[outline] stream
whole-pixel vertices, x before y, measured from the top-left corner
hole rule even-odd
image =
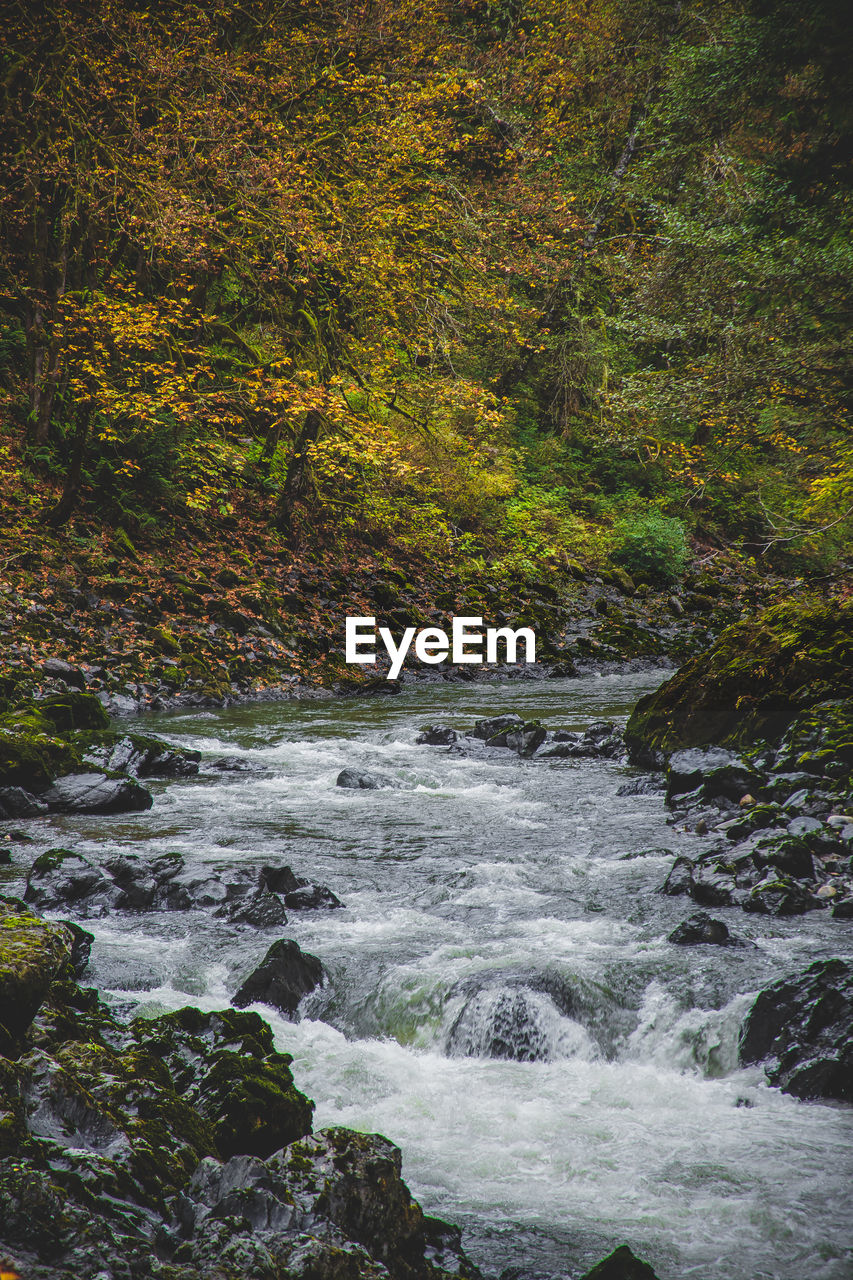
[[[155,808],[137,816],[40,819],[29,828],[40,840],[97,855],[120,848],[144,855],[178,851],[193,865],[289,863],[296,874],[333,889],[345,910],[292,912],[284,933],[324,961],[331,983],[306,1001],[296,1024],[259,1005],[281,1049],[293,1054],[296,1084],[316,1102],[315,1128],[336,1124],[385,1134],[402,1148],[404,1176],[426,1211],[462,1225],[467,1252],[489,1276],[574,1276],[623,1241],[653,1265],[661,1280],[841,1280],[852,1276],[853,1110],[839,1105],[803,1103],[766,1086],[762,1069],[737,1067],[738,1030],[758,988],[823,956],[851,954],[849,926],[820,912],[782,920],[723,910],[729,929],[752,948],[676,947],[666,936],[695,906],[657,893],[676,852],[698,853],[703,841],[670,828],[662,795],[618,796],[616,790],[636,772],[604,759],[523,760],[507,750],[487,760],[414,741],[425,722],[470,728],[476,718],[515,711],[553,727],[577,729],[603,717],[624,721],[637,699],[663,678],[659,672],[572,680],[413,684],[397,697],[264,704],[146,718],[142,728],[204,752],[200,776],[153,786]],[[120,1013],[151,1014],[193,1003],[207,1010],[223,1007],[282,931],[231,924],[200,911],[118,916],[82,922],[96,936],[86,977]],[[357,792],[334,786],[344,766],[394,775],[399,788]],[[215,772],[204,763],[223,755],[244,759],[247,772]],[[4,892],[22,890],[6,873]]]

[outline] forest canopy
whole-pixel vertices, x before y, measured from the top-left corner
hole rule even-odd
[[[156,2],[48,0],[8,5],[1,34],[0,373],[8,464],[49,482],[37,517],[56,527],[85,511],[155,541],[185,519],[226,520],[243,494],[289,539],[368,539],[526,572],[576,553],[622,552],[650,514],[674,547],[695,540],[831,569],[849,554],[853,522],[853,438],[850,419],[851,121],[849,20],[840,3],[504,0]]]

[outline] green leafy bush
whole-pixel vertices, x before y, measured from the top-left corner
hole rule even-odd
[[[624,568],[636,578],[652,581],[676,582],[683,573],[689,554],[689,549],[683,523],[678,519],[664,516],[657,509],[624,517],[615,527],[616,545],[611,557],[614,563]]]

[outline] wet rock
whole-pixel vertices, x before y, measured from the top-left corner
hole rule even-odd
[[[334,689],[342,696],[365,697],[387,696],[399,694],[402,690],[402,679],[390,679],[380,676],[375,678],[359,679],[346,678],[338,682]]]
[[[381,1275],[397,1280],[438,1280],[445,1275],[478,1280],[479,1274],[462,1252],[460,1232],[448,1224],[425,1216],[401,1178],[400,1150],[382,1136],[332,1128],[298,1141],[264,1160],[237,1156],[224,1163],[208,1158],[200,1163],[180,1201],[179,1211],[186,1239],[175,1259],[194,1268],[192,1274],[212,1274],[225,1267],[237,1274],[280,1275],[305,1280],[379,1280]]]
[[[40,816],[48,811],[48,807],[45,802],[22,787],[0,787],[0,819],[17,818],[28,818]]]
[[[627,1245],[622,1245],[606,1258],[597,1264],[583,1276],[581,1280],[658,1280],[651,1266],[636,1257]]]
[[[686,857],[680,856],[676,859],[660,891],[670,896],[687,895],[700,906],[715,907],[732,905],[735,899],[733,879],[729,873],[715,868],[699,867]]]
[[[216,915],[224,917],[235,923],[247,924],[261,928],[282,926],[287,923],[287,914],[284,903],[281,898],[263,886],[253,893],[221,907],[217,910]]]
[[[14,1052],[15,1046],[26,1031],[54,981],[70,971],[72,935],[64,925],[49,924],[32,913],[24,903],[12,898],[0,897],[0,1054],[8,1056]]]
[[[257,766],[250,760],[240,756],[219,756],[207,762],[204,767],[221,772],[251,772],[256,770]]]
[[[833,959],[815,962],[801,974],[777,982],[759,994],[746,1020],[740,1042],[740,1059],[746,1065],[763,1062],[770,1083],[799,1098],[853,1102],[853,963],[844,960]]]
[[[580,672],[574,662],[570,659],[562,659],[551,667],[548,674],[551,678],[567,678],[576,679],[580,677]]]
[[[617,790],[617,796],[625,796],[658,794],[666,791],[666,777],[662,774],[651,774],[653,775],[636,778],[620,786]]]
[[[685,793],[691,793],[698,789],[700,798],[707,801],[722,797],[738,802],[745,793],[758,791],[763,787],[764,779],[748,767],[735,753],[719,748],[682,750],[672,754],[667,765],[667,798],[671,800]]]
[[[661,892],[670,896],[692,895],[694,883],[694,864],[688,857],[678,856],[675,860],[661,888]]]
[[[546,729],[538,723],[526,723],[519,728],[508,732],[505,734],[506,745],[509,749],[514,750],[523,758],[532,757],[548,736]]]
[[[727,946],[738,945],[723,922],[714,919],[705,912],[696,912],[679,925],[668,935],[668,941],[678,945],[708,945]]]
[[[58,910],[74,904],[75,914],[89,915],[102,914],[115,903],[119,892],[112,879],[105,871],[74,851],[61,848],[53,848],[40,855],[29,871],[24,896],[24,901],[40,910]]]
[[[754,859],[758,868],[770,867],[783,874],[801,880],[814,880],[814,869],[812,852],[806,841],[787,835],[762,837],[756,845],[754,851]]]
[[[95,694],[70,691],[62,694],[53,694],[39,700],[35,705],[39,715],[50,722],[55,732],[63,733],[87,729],[105,729],[109,727],[109,717]]]
[[[804,817],[795,818],[788,824],[787,829],[788,834],[795,837],[802,836],[822,831],[824,824],[814,817]]]
[[[213,908],[216,914],[231,921],[265,928],[281,926],[287,922],[286,907],[295,910],[340,908],[342,904],[329,888],[296,877],[288,867],[255,869],[250,867],[224,868],[213,874],[186,869],[183,858],[177,852],[148,860],[133,854],[112,855],[97,863],[69,849],[52,849],[39,856],[29,871],[25,899],[41,910],[60,910],[72,906],[77,917],[99,917],[113,911],[176,911]]]
[[[71,938],[70,960],[73,971],[75,977],[80,978],[87,968],[94,939],[93,935],[74,922],[68,921],[61,921],[62,925],[68,930]]]
[[[82,761],[91,767],[105,771],[125,773],[133,777],[161,777],[168,778],[192,776],[199,772],[200,752],[174,747],[158,738],[138,734],[90,731],[84,731],[74,735],[72,741],[81,754]]]
[[[802,914],[822,907],[824,903],[800,884],[788,877],[780,876],[773,876],[755,886],[743,903],[744,911],[775,916],[788,916]]]
[[[613,723],[609,721],[594,722],[582,732],[557,729],[552,736],[552,743],[538,753],[540,758],[590,758],[621,759],[624,755],[624,743],[621,734]]]
[[[343,908],[343,904],[331,890],[325,886],[314,884],[296,876],[289,866],[276,867],[264,866],[260,872],[261,880],[271,892],[280,895],[288,908],[295,910]]]
[[[383,775],[362,771],[347,768],[341,771],[336,779],[336,786],[347,789],[361,789],[372,790],[399,787],[396,779]]]
[[[776,740],[800,717],[803,734],[843,732],[849,710],[840,710],[835,721],[825,712],[816,718],[820,723],[811,726],[807,719],[831,690],[837,699],[853,698],[853,603],[834,600],[823,603],[787,602],[727,628],[710,650],[688,661],[670,680],[638,703],[626,727],[626,740],[632,760],[644,764],[661,753],[712,744],[736,747],[749,742]]]
[[[21,787],[31,792],[44,788],[58,775],[79,767],[79,757],[65,740],[57,735],[51,722],[32,709],[0,715],[0,787]]]
[[[447,1049],[452,1056],[486,1057],[524,1062],[547,1061],[581,1052],[586,1056],[596,1056],[598,1050],[581,1024],[566,1021],[567,1010],[574,1007],[574,997],[556,982],[543,975],[535,986],[517,980],[475,991],[465,1002],[448,1034]]]
[[[110,778],[105,773],[70,774],[57,779],[44,794],[44,800],[51,811],[62,813],[86,813],[105,814],[143,811],[151,808],[153,801],[151,793],[135,781],[121,778]]]
[[[416,738],[416,744],[448,746],[453,745],[459,737],[458,732],[448,726],[435,725],[424,727]]]
[[[515,713],[480,720],[476,722],[472,731],[474,737],[487,741],[510,730],[520,728],[524,722],[521,716]]]
[[[326,974],[318,957],[302,952],[295,941],[282,939],[272,945],[260,965],[249,976],[234,995],[232,1002],[239,1009],[256,1002],[271,1005],[292,1020],[303,997],[322,985]]]
[[[84,689],[86,683],[84,673],[79,668],[59,659],[48,659],[42,665],[41,669],[44,676],[50,679],[55,679],[80,690]]]

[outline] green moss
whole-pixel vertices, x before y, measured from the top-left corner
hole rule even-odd
[[[710,652],[689,661],[656,692],[640,700],[626,727],[626,741],[633,758],[639,760],[683,747],[720,743],[740,746],[760,740],[776,740],[800,713],[827,699],[853,697],[853,603],[781,604],[751,619],[726,628]]]
[[[108,714],[95,694],[70,690],[64,693],[51,695],[36,704],[38,714],[52,725],[54,731],[61,734],[81,729],[107,729],[110,723]]]
[[[12,1053],[16,1041],[27,1029],[55,979],[70,971],[70,936],[62,926],[49,924],[30,913],[23,903],[15,899],[1,898],[0,903],[0,1024],[5,1031],[0,1053]]]
[[[66,859],[77,859],[80,855],[68,849],[58,847],[49,849],[37,857],[33,865],[33,870],[41,874],[46,874],[60,867]]]
[[[181,644],[172,631],[164,626],[154,626],[149,633],[150,639],[158,651],[169,656],[176,656],[181,654]]]

